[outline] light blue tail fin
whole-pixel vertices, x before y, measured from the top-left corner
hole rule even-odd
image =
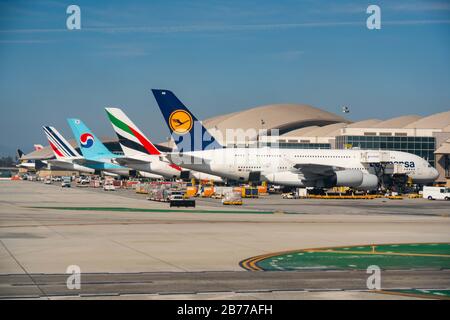
[[[220,144],[208,131],[202,124],[172,92],[168,90],[152,89],[153,94],[165,119],[177,148],[180,152],[208,150],[224,148]]]
[[[104,145],[90,130],[81,120],[77,119],[67,119],[69,125],[84,157],[87,159],[96,159],[113,158],[118,157],[107,149]]]

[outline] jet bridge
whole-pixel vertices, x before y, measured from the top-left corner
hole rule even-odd
[[[391,159],[390,155],[390,151],[362,151],[361,154],[361,163],[365,164],[373,168],[376,174],[379,178],[382,186],[397,184],[401,185],[406,183],[407,177],[406,173],[404,166],[400,163],[394,163]]]
[[[390,152],[388,151],[363,151],[365,152],[361,152],[361,162],[364,163],[386,163],[390,162]]]

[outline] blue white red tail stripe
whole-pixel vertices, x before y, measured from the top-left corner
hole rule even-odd
[[[78,157],[80,156],[76,151],[64,138],[55,128],[48,126],[44,126],[43,129],[51,145],[51,146],[54,150],[56,155],[62,157]]]

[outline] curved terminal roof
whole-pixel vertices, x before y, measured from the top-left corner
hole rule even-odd
[[[224,133],[226,129],[233,128],[239,128],[244,130],[251,129],[279,129],[281,134],[294,130],[310,126],[321,126],[341,122],[349,122],[348,120],[332,113],[308,105],[298,104],[272,104],[253,108],[203,121],[206,128],[216,128]]]
[[[340,134],[340,129],[347,126],[349,124],[345,123],[337,123],[335,124],[331,124],[326,126],[320,127],[308,132],[307,135],[313,137],[333,137]]]
[[[218,124],[230,117],[240,112],[232,112],[234,113],[230,113],[222,115],[221,115],[206,119],[207,120],[202,121],[202,124],[207,128],[213,128]]]
[[[417,115],[404,115],[406,116],[401,116],[393,118],[383,121],[377,123],[372,126],[372,127],[377,128],[402,128],[422,118],[423,117],[421,117]]]
[[[309,126],[307,127],[306,127],[294,130],[281,135],[283,137],[303,136],[310,136],[309,134],[310,132],[316,130],[316,129],[321,127],[317,126]]]
[[[420,119],[416,121],[405,126],[404,128],[428,129],[442,129],[450,125],[450,111],[446,111],[446,112],[437,113]]]
[[[367,119],[369,120],[364,120],[352,123],[346,126],[348,128],[362,128],[375,127],[378,123],[382,122],[382,120],[376,119]]]

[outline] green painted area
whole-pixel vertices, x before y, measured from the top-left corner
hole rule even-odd
[[[301,250],[295,252],[291,252],[269,257],[256,262],[256,266],[264,270],[289,270],[312,269],[329,269],[364,270],[371,265],[376,265],[383,269],[450,269],[450,243],[438,243],[434,244],[410,244],[388,245],[375,245],[375,254],[372,253],[372,246],[359,246],[338,248],[316,249],[321,251],[310,252]],[[427,255],[429,256],[421,256],[421,254]]]
[[[383,290],[386,292],[397,294],[401,294],[419,296],[428,297],[434,299],[438,298],[443,299],[450,299],[450,290],[444,289],[404,289],[402,290]]]
[[[450,243],[438,243],[416,244],[413,243],[409,244],[393,244],[379,245],[375,245],[375,252],[384,252],[405,253],[428,254],[441,254],[446,255],[450,254]],[[368,246],[345,247],[341,248],[333,248],[334,251],[372,251],[372,246],[370,245]]]
[[[203,213],[206,214],[274,214],[270,211],[248,211],[238,210],[234,211],[218,210],[207,210],[185,209],[156,209],[138,208],[116,207],[30,207],[28,208],[43,209],[68,210],[85,211],[105,211],[112,212],[110,211],[121,212],[166,212],[164,213],[179,212]]]

